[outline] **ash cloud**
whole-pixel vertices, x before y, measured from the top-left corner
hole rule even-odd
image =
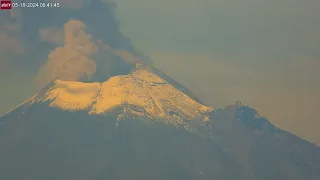
[[[118,22],[115,17],[114,11],[116,6],[114,0],[60,0],[61,8],[23,8],[0,12],[0,79],[2,95],[0,95],[1,102],[0,105],[0,115],[17,105],[30,96],[46,84],[51,81],[58,78],[65,80],[94,81],[104,81],[109,77],[118,73],[124,73],[128,71],[131,65],[130,61],[135,61],[138,59],[150,65],[152,64],[151,60],[135,50],[128,38],[119,32]],[[70,33],[70,37],[77,38],[72,43],[83,50],[74,48],[67,50],[70,44],[65,36],[65,32],[70,32],[65,25],[72,22],[77,22],[79,35],[74,32]],[[17,2],[26,0],[17,0]]]
[[[38,87],[40,88],[53,81],[56,79],[62,80],[83,81],[102,81],[107,79],[111,76],[123,73],[123,74],[128,73],[135,63],[141,60],[129,51],[124,50],[114,49],[110,46],[106,44],[101,40],[96,40],[91,34],[87,33],[87,27],[81,20],[71,20],[64,24],[64,35],[60,34],[59,36],[64,37],[64,45],[56,48],[49,54],[47,62],[41,67],[36,79]],[[55,39],[60,39],[56,37]]]
[[[89,35],[85,33],[85,25],[83,22],[76,20],[72,20],[65,24],[64,30],[65,36],[65,43],[63,47],[58,47],[50,53],[48,57],[48,61],[42,66],[37,76],[37,84],[40,88],[45,85],[56,79],[67,80],[80,80],[85,77],[89,77],[93,75],[96,70],[96,66],[95,61],[91,59],[91,55],[95,52],[97,48]]]
[[[39,31],[39,35],[41,40],[54,44],[59,45],[63,45],[64,41],[64,29],[60,28],[52,27],[48,27],[44,28],[40,28]]]
[[[121,34],[114,14],[115,2],[110,0],[67,0],[61,2],[61,8],[36,8],[32,9],[24,8],[10,12],[5,12],[0,14],[0,53],[4,54],[0,61],[0,65],[1,69],[11,69],[9,71],[20,69],[27,70],[34,74],[38,74],[36,79],[37,85],[45,83],[56,78],[60,78],[68,80],[104,80],[115,72],[107,72],[102,68],[116,69],[121,67],[126,69],[129,64],[122,62],[127,62],[140,60],[148,64],[152,64],[151,60],[135,50],[129,39]],[[96,68],[98,65],[103,67]],[[72,30],[71,27],[77,27]]]

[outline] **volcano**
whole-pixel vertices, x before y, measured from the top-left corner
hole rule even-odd
[[[131,72],[125,75],[113,76],[103,82],[81,82],[57,80],[49,84],[36,94],[17,107],[0,118],[0,180],[7,180],[105,180],[109,179],[120,180],[149,179],[158,180],[210,180],[214,179],[231,180],[246,180],[250,179],[265,180],[281,180],[285,179],[296,180],[320,180],[320,151],[319,147],[273,125],[265,117],[261,117],[257,111],[250,107],[239,104],[228,106],[224,108],[214,108],[205,105],[184,87],[157,69],[149,67],[138,62]]]

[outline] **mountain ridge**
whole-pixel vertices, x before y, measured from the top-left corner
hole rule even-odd
[[[313,144],[275,126],[262,116],[253,108],[237,104],[215,109],[204,105],[188,95],[188,91],[178,87],[173,80],[165,76],[160,71],[139,64],[127,75],[114,76],[103,82],[97,82],[89,83],[57,80],[49,84],[38,93],[8,113],[0,119],[0,179],[20,180],[25,179],[78,179],[82,180],[111,179],[139,179],[198,180],[202,179],[251,180],[289,179],[294,180],[318,180],[320,176],[320,148]]]
[[[172,84],[167,82],[168,77],[163,78],[160,73],[154,73],[154,69],[148,67],[138,62],[135,69],[127,75],[122,75],[114,76],[103,82],[81,82],[56,80],[49,84],[38,93],[25,102],[20,106],[31,106],[34,104],[45,104],[48,106],[60,109],[64,111],[86,111],[92,115],[102,115],[113,111],[120,108],[123,114],[119,113],[117,119],[120,120],[129,114],[136,116],[146,116],[151,119],[159,120],[161,119],[166,123],[170,123],[176,125],[184,125],[192,131],[193,128],[188,125],[188,121],[196,120],[204,124],[209,118],[207,114],[215,109],[208,107],[189,97],[182,88],[177,90]]]

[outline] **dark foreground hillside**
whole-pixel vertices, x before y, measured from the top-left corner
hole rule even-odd
[[[203,179],[210,180],[215,179],[238,180],[257,179],[266,180],[287,179],[316,180],[320,179],[320,151],[318,147],[293,135],[279,129],[275,127],[264,118],[256,117],[256,113],[253,109],[246,107],[237,108],[233,106],[212,112],[212,118],[208,124],[209,133],[203,137],[169,125],[149,123],[145,124],[136,119],[120,120],[116,126],[116,112],[107,116],[91,116],[84,112],[65,112],[43,106],[34,106],[26,110],[20,108],[0,119],[0,179],[7,180],[105,180],[109,179],[126,180],[139,180],[143,179],[164,180],[199,180]]]

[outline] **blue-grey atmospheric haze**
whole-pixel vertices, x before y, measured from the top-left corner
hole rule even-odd
[[[61,8],[51,9],[19,9],[9,12],[0,11],[0,81],[1,85],[0,106],[0,115],[19,104],[36,91],[34,80],[39,69],[48,58],[48,53],[63,43],[61,29],[66,21],[73,18],[81,17],[97,39],[101,39],[115,48],[119,47],[131,52],[135,51],[140,52],[153,60],[154,66],[160,69],[187,87],[206,103],[214,107],[221,107],[239,100],[245,104],[254,107],[263,115],[268,117],[272,122],[280,127],[320,145],[320,116],[318,112],[320,105],[320,10],[320,1],[316,0],[168,0],[103,0],[113,2],[114,6],[106,11],[102,8],[95,11],[103,13],[95,17],[88,15],[90,11],[77,11],[87,7],[85,0],[56,0],[61,3]],[[98,23],[104,21],[119,24],[119,33],[117,28],[99,27]],[[112,36],[121,36],[120,31],[125,37],[118,44],[112,40]],[[105,35],[110,38],[103,39]],[[134,51],[131,46],[135,47]]]

